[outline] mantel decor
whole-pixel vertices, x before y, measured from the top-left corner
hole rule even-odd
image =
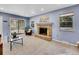
[[[40,22],[49,22],[49,17],[45,15],[40,17]]]

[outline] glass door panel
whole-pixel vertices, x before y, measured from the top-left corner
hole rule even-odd
[[[17,20],[10,20],[10,31],[11,33],[15,32],[18,33],[18,27]]]
[[[18,23],[19,33],[24,33],[24,20],[18,20]]]

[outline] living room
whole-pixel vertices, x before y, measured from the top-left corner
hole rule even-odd
[[[14,4],[10,5],[2,4],[4,5],[0,5],[1,7],[0,12],[1,10],[0,14],[1,18],[0,16],[1,21],[0,25],[1,27],[0,32],[2,37],[3,45],[4,46],[3,49],[3,54],[6,55],[13,54],[11,55],[16,54],[16,55],[20,54],[23,55],[21,54],[29,55],[27,54],[33,55],[31,54],[35,55],[44,54],[48,55],[53,54],[79,54],[78,50],[77,52],[77,47],[75,47],[79,44],[78,41],[79,43],[78,29],[79,27],[78,26],[79,24],[77,23],[79,18],[78,19],[79,12],[78,14],[79,10],[79,5],[69,4],[62,4],[64,5],[60,4],[59,5],[55,4],[44,4],[46,5],[41,4],[33,5],[32,4],[26,5],[28,4],[20,5],[20,4],[18,5]],[[16,35],[20,37],[21,39],[19,40],[23,40],[22,42],[22,46],[18,44],[13,42],[11,38],[11,36],[12,34],[14,39]],[[31,13],[29,12],[28,12],[30,9]],[[26,11],[26,10],[28,7],[28,10]],[[9,6],[8,8],[6,7]],[[53,7],[48,7],[51,6]],[[18,10],[17,8],[18,6]],[[25,14],[25,10],[26,12]],[[18,41],[17,39],[16,41]],[[59,48],[60,47],[62,48]],[[59,50],[56,50],[57,49]]]

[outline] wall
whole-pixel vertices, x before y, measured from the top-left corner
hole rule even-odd
[[[1,15],[0,18],[0,33],[2,36],[3,39],[3,28],[2,25],[3,27],[2,21],[3,17]]]
[[[10,17],[13,17],[17,19],[17,20],[22,19],[26,19],[24,20],[25,22],[25,28],[29,23],[29,18],[28,17],[24,17],[16,15],[9,14],[0,12],[0,16],[4,17],[3,18],[2,22],[3,28],[3,38],[6,39],[7,37],[8,35],[9,37],[10,31],[10,27],[9,29],[10,25],[9,27],[9,21]]]
[[[55,40],[66,41],[66,42],[72,43],[72,44],[75,44],[77,41],[79,41],[79,5],[75,5],[75,6],[67,7],[67,8],[63,8],[63,9],[55,10],[55,11],[52,11],[48,13],[42,14],[41,15],[38,15],[30,18],[30,22],[32,21],[35,21],[35,27],[31,29],[33,29],[34,33],[37,33],[36,23],[39,23],[39,20],[40,20],[40,16],[42,16],[42,15],[46,15],[50,17],[50,22],[54,23],[52,24],[53,26],[52,26],[52,37],[53,39],[52,40],[55,39]],[[69,12],[73,12],[74,13],[73,24],[74,27],[73,28],[74,30],[70,32],[70,31],[63,31],[59,29],[59,22],[58,21],[59,21],[59,17],[61,14],[63,14],[63,13],[69,13]],[[31,24],[31,23],[30,23]]]

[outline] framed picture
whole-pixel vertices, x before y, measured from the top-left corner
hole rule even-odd
[[[31,27],[34,27],[34,21],[31,21]]]

